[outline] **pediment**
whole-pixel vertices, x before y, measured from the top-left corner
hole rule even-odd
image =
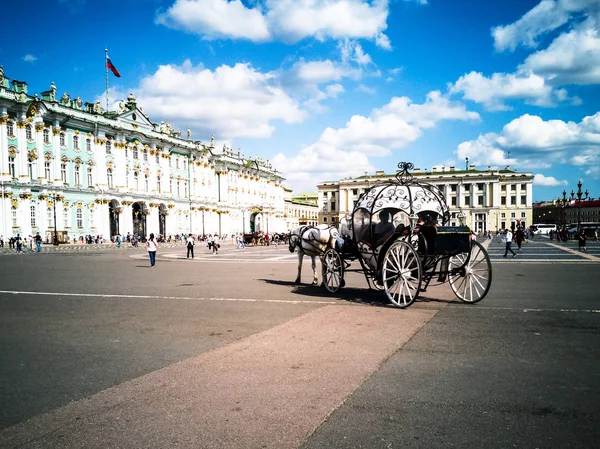
[[[153,129],[154,125],[153,125],[145,114],[137,108],[134,108],[123,113],[118,116],[118,120],[123,121],[135,125],[148,128]]]

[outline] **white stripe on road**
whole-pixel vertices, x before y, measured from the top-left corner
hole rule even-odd
[[[532,312],[548,312],[571,313],[600,313],[600,309],[556,309],[530,308],[508,307],[497,307],[474,305],[458,305],[454,306],[449,306],[468,310],[476,310],[480,309],[489,310],[521,311],[525,313]]]
[[[321,301],[301,300],[288,300],[266,299],[240,298],[215,298],[193,297],[162,296],[142,295],[126,295],[104,294],[76,293],[44,292],[22,291],[6,291],[0,290],[0,294],[27,295],[50,296],[94,297],[103,298],[120,298],[143,299],[187,300],[211,301],[253,302],[277,303],[296,304],[336,304],[340,302],[336,301],[326,300]]]

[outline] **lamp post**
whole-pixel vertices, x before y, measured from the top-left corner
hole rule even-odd
[[[101,243],[104,239],[104,234],[106,230],[105,225],[105,216],[103,208],[104,202],[104,197],[105,189],[103,189],[100,185],[96,185],[96,187],[100,190],[101,194],[101,203],[100,208],[101,218],[102,234]]]
[[[572,189],[571,194],[571,199],[575,199],[578,208],[577,227],[577,232],[579,235],[581,223],[581,201],[583,193],[581,189],[581,188],[583,184],[582,183],[580,179],[577,185],[579,190],[575,193]]]
[[[59,244],[57,232],[57,226],[56,207],[56,203],[59,197],[60,197],[58,193],[57,192],[53,192],[48,194],[49,198],[52,198],[53,202],[54,228],[53,245],[58,246]]]

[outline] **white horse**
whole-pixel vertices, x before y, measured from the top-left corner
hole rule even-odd
[[[318,277],[316,267],[316,257],[322,256],[327,249],[334,247],[336,239],[340,236],[336,227],[325,225],[318,225],[317,227],[309,226],[302,226],[292,231],[289,237],[289,249],[292,253],[298,248],[298,273],[295,281],[296,285],[301,283],[301,274],[303,257],[306,255],[311,257],[313,273],[313,285],[318,285]]]

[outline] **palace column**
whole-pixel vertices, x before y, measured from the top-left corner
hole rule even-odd
[[[61,131],[58,120],[55,120],[54,126],[52,129],[52,146],[53,160],[52,164],[53,168],[53,177],[52,182],[55,187],[59,186],[63,186],[63,183],[61,175],[61,162],[60,139],[60,133]]]
[[[28,160],[28,153],[25,127],[26,127],[28,123],[25,119],[25,121],[17,121],[17,145],[18,151],[16,163],[17,171],[17,176],[20,182],[24,182],[26,183],[29,179],[28,166],[27,168]]]
[[[106,158],[105,139],[96,138],[92,132],[88,133],[88,137],[91,141],[91,147],[93,158],[95,162],[94,172],[94,178],[99,186],[106,189],[108,187]]]
[[[35,168],[33,174],[35,179],[39,180],[42,184],[47,185],[52,182],[52,168],[51,159],[47,159],[50,164],[50,177],[46,181],[45,174],[45,166],[46,160],[43,141],[43,132],[44,126],[43,122],[36,122],[34,128],[35,132],[34,136],[35,144],[35,149],[37,154],[37,158],[38,163],[33,166],[37,168]]]

